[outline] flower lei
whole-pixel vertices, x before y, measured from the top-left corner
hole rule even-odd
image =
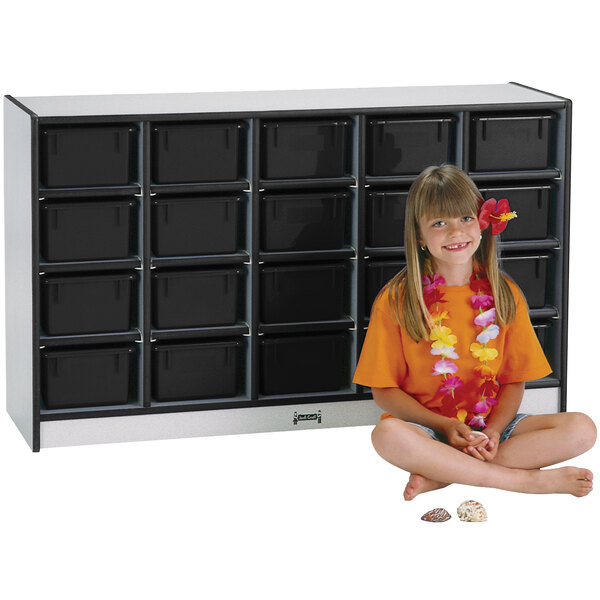
[[[436,362],[433,368],[432,376],[442,375],[443,380],[438,391],[443,394],[442,407],[442,414],[466,422],[469,426],[484,429],[486,425],[486,418],[492,409],[498,402],[496,398],[500,386],[496,379],[496,371],[487,365],[498,356],[497,349],[487,347],[488,342],[499,335],[499,326],[495,323],[496,315],[495,303],[490,283],[484,271],[480,269],[474,270],[470,278],[470,287],[474,294],[471,298],[471,304],[476,312],[474,323],[482,329],[470,347],[471,354],[482,363],[473,370],[483,380],[480,386],[478,398],[455,401],[455,391],[464,384],[457,374],[458,367],[451,359],[459,359],[454,347],[458,339],[447,326],[441,324],[449,318],[448,312],[440,309],[440,304],[445,303],[444,294],[436,288],[445,283],[444,278],[433,271],[429,257],[425,262],[425,274],[423,278],[423,294],[425,303],[434,323],[430,335],[432,355],[441,355],[441,359]],[[498,200],[491,198],[481,204],[478,219],[481,231],[491,225],[492,236],[503,232],[509,221],[517,216],[516,212],[511,212],[507,198]]]
[[[483,271],[479,270],[474,271],[470,278],[470,287],[474,294],[471,298],[471,304],[476,312],[474,323],[482,329],[470,347],[471,354],[482,363],[473,370],[483,381],[479,389],[479,397],[473,400],[465,399],[456,402],[455,391],[462,386],[463,382],[457,374],[458,366],[451,360],[460,358],[454,349],[457,339],[449,327],[442,325],[443,321],[449,319],[448,311],[440,309],[440,304],[445,303],[444,294],[437,288],[445,283],[445,279],[440,275],[432,271],[429,258],[426,262],[426,273],[423,277],[423,292],[425,303],[435,324],[430,333],[431,355],[440,355],[441,359],[434,364],[432,376],[441,375],[443,379],[438,391],[443,394],[442,407],[442,414],[466,422],[469,426],[483,429],[487,426],[485,420],[493,406],[497,404],[496,396],[500,386],[496,380],[496,372],[487,364],[498,356],[498,350],[487,346],[490,340],[495,339],[499,334],[499,326],[495,323],[496,313],[491,286],[487,277]]]

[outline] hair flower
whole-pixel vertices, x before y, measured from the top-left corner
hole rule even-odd
[[[502,232],[506,228],[508,221],[516,217],[516,212],[511,212],[507,199],[503,199],[496,201],[493,197],[484,202],[480,209],[478,220],[481,229],[484,230],[491,224],[492,235],[496,235]]]

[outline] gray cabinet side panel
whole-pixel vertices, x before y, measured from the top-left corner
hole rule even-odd
[[[31,117],[5,97],[4,106],[4,183],[5,252],[6,338],[6,404],[8,412],[31,447],[34,442],[33,387],[32,368],[33,357],[32,346],[32,214],[32,148]]]

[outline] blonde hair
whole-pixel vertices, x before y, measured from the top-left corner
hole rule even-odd
[[[419,249],[419,223],[422,217],[431,218],[454,218],[469,215],[478,215],[482,197],[474,182],[460,169],[454,165],[446,164],[440,166],[431,166],[422,171],[410,188],[405,213],[405,245],[407,266],[402,270],[383,287],[378,296],[387,291],[392,316],[409,334],[417,342],[424,338],[428,339],[434,323],[424,301],[422,283],[429,252]],[[514,297],[503,273],[499,271],[495,236],[491,235],[491,226],[483,231],[480,244],[473,257],[474,267],[482,269],[487,275],[495,299],[496,321],[499,326],[509,325],[514,319],[516,310]]]

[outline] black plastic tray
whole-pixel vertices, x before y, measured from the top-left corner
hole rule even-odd
[[[130,138],[134,128],[126,126],[95,126],[83,127],[50,128],[41,130],[41,157],[40,162],[42,182],[48,187],[84,187],[106,185],[126,185],[135,178],[134,164],[135,146],[130,143]]]
[[[79,349],[46,349],[41,352],[42,366],[42,397],[47,409],[71,408],[125,404],[129,401],[132,357],[135,351],[134,347],[99,347]]]
[[[122,274],[77,275],[59,276],[46,275],[41,278],[42,309],[41,313],[42,327],[47,335],[70,335],[127,331],[131,328],[131,296],[133,280],[137,277],[133,274],[124,273]]]
[[[242,174],[242,150],[241,135],[245,125],[241,122],[207,122],[201,123],[156,124],[152,128],[152,180],[158,184],[227,181],[239,180]]]
[[[544,239],[548,237],[551,188],[549,185],[534,186],[479,188],[484,199],[493,198],[497,200],[505,198],[509,201],[510,209],[517,213],[517,218],[510,221],[501,236],[501,241],[534,240]]]
[[[520,114],[476,115],[471,117],[471,125],[470,170],[475,171],[495,171],[518,170],[545,169],[551,167],[549,151],[552,120],[556,118],[555,114],[519,113]]]
[[[137,202],[129,199],[93,200],[88,199],[57,203],[45,202],[41,204],[41,255],[48,262],[117,259],[129,257],[131,245],[131,234],[130,227],[132,210]]]
[[[242,344],[240,340],[229,340],[197,343],[175,344],[158,344],[152,348],[152,398],[157,401],[171,401],[210,398],[232,397],[237,394],[238,378],[239,350]]]
[[[263,267],[261,271],[261,319],[263,323],[300,322],[313,321],[334,320],[343,318],[346,264],[340,262],[335,263],[321,263],[294,265],[283,265]]]
[[[158,197],[152,200],[152,251],[157,256],[175,256],[234,253],[238,246],[238,235],[239,209],[242,198],[238,196],[229,197],[209,197],[196,196],[192,197]]]
[[[546,288],[549,254],[543,254],[534,256],[504,256],[502,259],[502,270],[512,277],[522,290],[525,297],[530,308],[542,308],[547,304]]]
[[[214,269],[184,270],[157,272],[152,273],[152,321],[155,328],[184,328],[233,325],[237,319],[238,293],[238,281],[241,268]]]
[[[275,121],[262,123],[261,176],[266,179],[310,178],[332,178],[346,175],[348,160],[346,145],[350,123],[350,119],[320,120]]]
[[[347,365],[350,339],[347,333],[342,332],[333,334],[305,335],[265,338],[260,341],[261,352],[260,375],[260,393],[266,395],[323,392],[336,391],[345,388],[348,369]]]
[[[409,191],[369,191],[366,214],[366,241],[368,247],[396,247],[404,246],[404,224],[406,203]]]
[[[453,161],[453,126],[456,118],[451,116],[433,116],[424,118],[414,117],[372,119],[368,120],[367,146],[367,174],[373,176],[385,176],[418,174],[427,166]]]
[[[266,194],[261,197],[261,246],[264,251],[301,251],[338,249],[343,247],[344,241],[346,202],[351,196],[348,192],[333,192],[316,193]]]

